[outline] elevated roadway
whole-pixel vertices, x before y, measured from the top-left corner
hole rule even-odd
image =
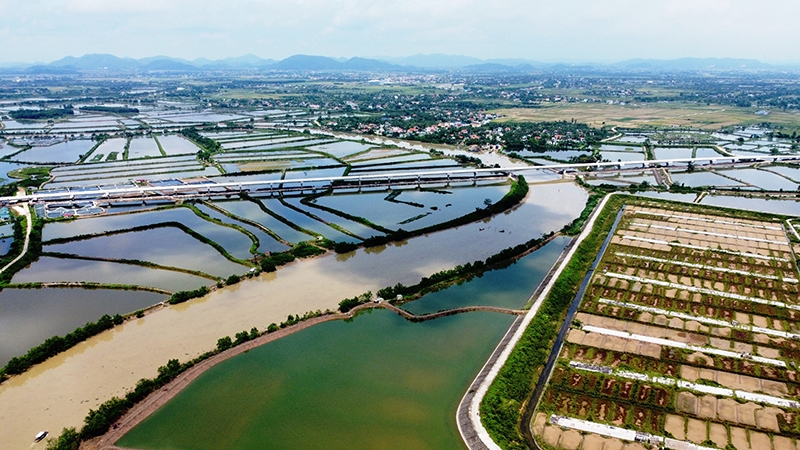
[[[557,164],[540,166],[451,169],[433,171],[372,173],[367,174],[289,179],[228,181],[218,182],[208,179],[201,182],[181,182],[177,180],[172,184],[118,186],[108,187],[104,186],[42,190],[26,195],[10,197],[0,197],[0,205],[43,202],[100,201],[176,200],[201,197],[228,197],[242,193],[265,195],[284,193],[300,193],[322,191],[330,188],[351,190],[408,185],[426,186],[470,182],[503,178],[514,175],[543,170],[562,172],[570,172],[659,168],[677,166],[691,162],[697,167],[727,166],[745,164],[800,161],[800,155],[764,155],[760,156],[725,156],[706,158],[687,158],[618,162],[605,162],[570,164]]]

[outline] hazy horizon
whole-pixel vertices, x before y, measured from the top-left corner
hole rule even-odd
[[[136,59],[161,55],[189,60],[200,58],[217,59],[248,54],[279,60],[297,53],[335,57],[405,57],[417,54],[463,55],[483,59],[522,59],[546,62],[587,63],[612,63],[630,59],[727,58],[753,59],[772,64],[800,63],[794,43],[800,41],[800,30],[793,22],[800,12],[800,3],[787,0],[668,0],[654,4],[628,0],[567,0],[554,4],[540,0],[502,0],[490,3],[473,0],[445,0],[434,3],[415,0],[396,2],[353,0],[296,0],[287,2],[238,0],[223,3],[206,0],[111,2],[104,0],[31,0],[27,2],[0,0],[0,13],[8,19],[0,26],[0,35],[5,45],[0,62],[48,63],[69,56],[103,53]]]

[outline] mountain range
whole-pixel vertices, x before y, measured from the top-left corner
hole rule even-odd
[[[223,71],[229,70],[328,71],[402,72],[440,70],[490,73],[495,72],[515,72],[581,70],[601,69],[627,71],[687,71],[710,70],[765,70],[782,68],[751,59],[717,58],[685,58],[668,60],[648,59],[633,59],[611,64],[582,64],[546,63],[522,59],[482,59],[459,55],[431,54],[419,54],[402,58],[392,57],[363,58],[359,57],[337,59],[323,56],[294,55],[282,60],[264,59],[252,54],[216,60],[201,58],[189,60],[164,56],[156,56],[138,59],[122,58],[108,54],[88,54],[80,57],[69,56],[49,63],[3,65],[3,71],[24,71],[30,73],[68,74],[86,71],[178,72]]]

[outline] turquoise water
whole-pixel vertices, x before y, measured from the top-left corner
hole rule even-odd
[[[513,309],[520,308],[531,294],[533,290],[531,286],[537,287],[570,240],[568,237],[558,237],[537,251],[522,258],[506,268],[485,273],[480,277],[455,288],[429,294],[418,300],[407,304],[402,307],[415,314],[422,314],[436,312],[440,310],[476,305],[491,306]],[[497,289],[500,285],[504,289]]]
[[[166,405],[120,440],[118,445],[144,449],[464,449],[455,424],[456,408],[466,389],[512,321],[512,316],[495,313],[476,312],[447,317],[421,323],[411,323],[386,310],[374,310],[347,322],[339,321],[321,324],[258,348],[219,364],[204,374]],[[513,265],[428,296],[405,307],[415,312],[432,311],[458,306],[486,304],[516,308],[523,306],[543,275],[557,257],[567,240],[560,238]]]
[[[119,446],[147,449],[463,449],[455,424],[455,412],[460,398],[513,319],[497,313],[472,313],[413,324],[384,309],[360,316],[351,322],[330,322],[313,327],[219,364],[199,378],[170,402],[120,440]]]

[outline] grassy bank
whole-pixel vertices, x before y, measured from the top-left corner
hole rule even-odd
[[[566,310],[576,294],[582,280],[592,263],[614,221],[617,212],[623,201],[622,197],[612,197],[599,215],[592,231],[586,239],[581,243],[554,285],[538,311],[488,390],[481,404],[480,413],[482,422],[494,441],[505,449],[529,449],[519,428],[526,425],[519,423],[523,408],[533,389],[533,385],[548,356]]]

